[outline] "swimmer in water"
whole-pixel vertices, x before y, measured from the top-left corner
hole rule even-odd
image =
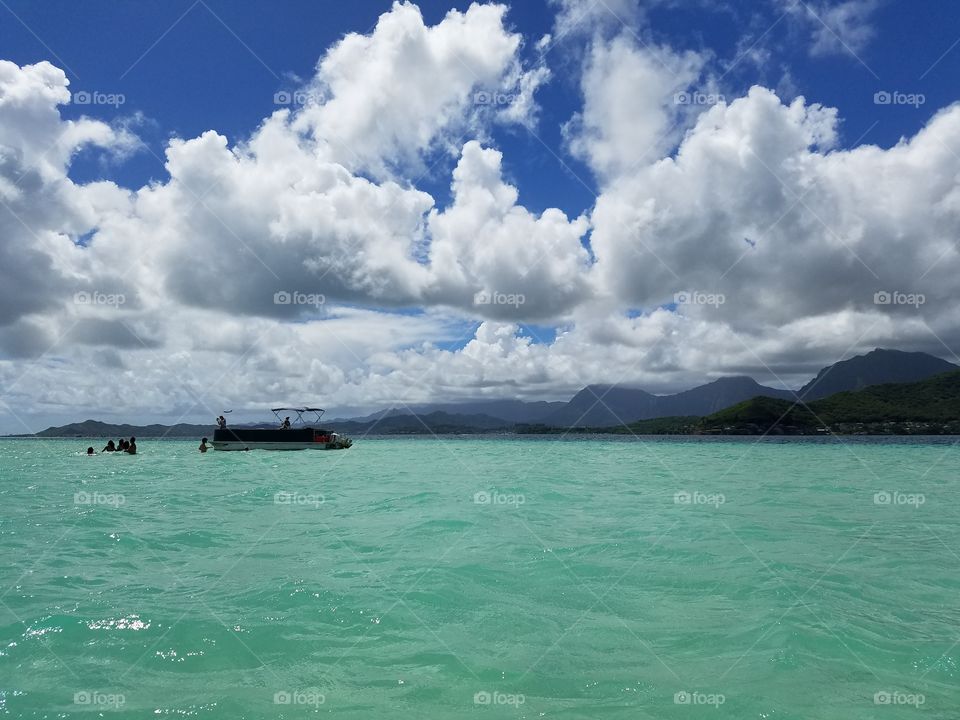
[[[208,440],[205,436],[203,439],[202,437],[201,443],[199,447],[199,452],[203,453],[207,453],[208,448],[207,444]]]

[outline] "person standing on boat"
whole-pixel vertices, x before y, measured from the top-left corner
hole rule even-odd
[[[216,421],[219,429],[224,429],[227,427],[227,423],[225,417],[222,415],[218,417]]]

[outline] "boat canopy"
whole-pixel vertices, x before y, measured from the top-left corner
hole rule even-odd
[[[290,412],[296,414],[296,419],[293,424],[305,424],[303,413],[313,413],[317,422],[321,421],[324,410],[320,408],[310,407],[280,407],[278,408],[271,408],[271,412],[276,416],[278,420],[283,420],[280,415],[281,412]]]

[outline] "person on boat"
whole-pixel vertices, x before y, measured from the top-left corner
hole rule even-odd
[[[89,456],[95,455],[95,452],[93,447],[88,447],[86,454]]]
[[[102,450],[101,452],[116,452],[117,449],[113,440],[109,440],[106,446]]]
[[[222,415],[218,417],[216,421],[219,429],[224,429],[227,427],[227,423],[225,417]]]
[[[206,453],[208,449],[207,443],[208,441],[209,440],[205,437],[202,439],[198,449],[202,453]]]
[[[131,437],[129,442],[127,443],[126,452],[129,454],[133,455],[137,453],[137,449],[135,439],[135,437]]]
[[[291,424],[289,416],[287,416],[281,424],[281,429],[289,429],[291,428]]]

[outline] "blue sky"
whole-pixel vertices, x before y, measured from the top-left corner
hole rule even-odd
[[[923,350],[960,362],[956,273],[960,271],[960,103],[960,8],[941,0],[529,0],[501,5],[425,0],[417,4],[317,2],[230,3],[221,0],[55,3],[0,0],[0,384],[0,429],[16,431],[86,417],[198,419],[215,410],[308,402],[359,414],[389,404],[496,397],[563,399],[587,383],[627,383],[667,393],[724,375],[747,374],[774,386],[798,386],[823,365],[878,346]],[[303,91],[313,99],[304,106],[276,102],[278,95]],[[510,99],[492,107],[476,100],[493,90]]]
[[[148,0],[141,2],[36,3],[25,0],[5,0],[0,40],[4,56],[22,65],[48,59],[66,69],[72,89],[124,94],[126,103],[117,110],[109,106],[75,106],[64,108],[63,117],[94,116],[109,122],[134,113],[143,113],[137,132],[151,147],[122,163],[106,166],[85,157],[72,170],[77,180],[108,177],[131,187],[166,177],[160,159],[169,136],[193,137],[213,127],[233,141],[245,138],[274,108],[273,95],[310,77],[323,50],[349,32],[367,33],[392,2],[251,2],[240,5],[222,0]],[[936,110],[956,100],[956,79],[960,74],[960,50],[949,51],[960,34],[960,7],[942,0],[882,1],[871,15],[874,37],[865,48],[811,58],[809,31],[798,27],[775,2],[736,0],[728,2],[682,2],[653,7],[641,36],[676,48],[712,52],[719,67],[735,66],[723,80],[723,90],[736,95],[758,82],[775,88],[788,70],[798,95],[841,110],[843,146],[859,141],[888,147],[922,127]],[[533,210],[554,206],[576,215],[591,206],[596,189],[589,168],[563,151],[562,126],[579,107],[576,45],[561,42],[551,47],[548,60],[557,70],[552,82],[537,95],[543,117],[535,136],[520,128],[498,129],[496,139],[507,158],[506,169],[519,185],[523,202]],[[534,54],[533,41],[552,31],[556,9],[545,0],[511,3],[507,23],[526,38],[525,54]],[[878,116],[873,93],[897,90],[926,95],[924,106],[892,108]],[[759,40],[774,53],[762,68],[741,58],[743,37]],[[466,9],[470,2],[419,2],[427,23],[438,23],[450,8]],[[439,198],[445,195],[452,158],[420,183]],[[554,153],[574,172],[567,172]]]

